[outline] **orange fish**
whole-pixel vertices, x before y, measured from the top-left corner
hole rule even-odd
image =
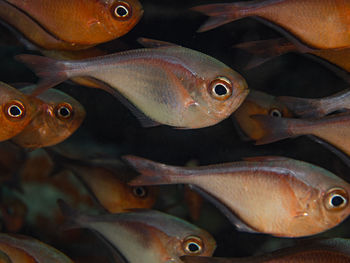
[[[88,215],[77,212],[73,210],[65,203],[61,200],[58,201],[63,214],[73,224],[69,224],[69,228],[87,228],[96,232],[114,249],[120,252],[127,262],[134,263],[140,262],[145,263],[161,263],[168,262],[181,263],[180,256],[187,255],[196,255],[211,256],[216,248],[216,243],[212,236],[207,232],[187,222],[173,216],[154,210],[138,210],[134,212],[100,215]]]
[[[264,136],[256,141],[256,145],[265,144],[277,141],[291,137],[296,137],[302,135],[313,135],[331,144],[349,156],[350,156],[350,142],[349,138],[350,130],[350,114],[346,112],[340,114],[330,115],[320,119],[304,119],[282,118],[277,118],[261,115],[252,116],[252,118],[260,124],[264,131]]]
[[[9,262],[18,263],[74,263],[68,257],[54,248],[35,239],[21,235],[10,235],[0,233],[0,250],[8,255],[11,261]]]
[[[202,53],[176,45],[153,40],[149,40],[147,44],[157,47],[133,50],[84,60],[70,61],[58,61],[44,57],[29,55],[23,55],[16,57],[33,69],[37,74],[43,78],[34,94],[51,87],[70,78],[79,77],[90,77],[105,83],[106,90],[117,96],[123,95],[136,116],[140,116],[145,126],[164,124],[181,128],[200,128],[214,125],[230,116],[233,111],[241,104],[248,93],[247,85],[245,79],[238,73],[219,61]]]
[[[34,98],[30,98],[21,92],[10,86],[4,83],[0,82],[0,91],[1,95],[0,100],[0,121],[1,125],[0,136],[0,141],[4,141],[9,139],[15,136],[24,130],[26,127],[38,113],[40,106],[40,101]]]
[[[350,185],[330,172],[318,166],[284,157],[260,157],[250,158],[246,161],[196,167],[194,168],[171,166],[155,162],[135,156],[127,156],[123,158],[141,174],[128,184],[135,186],[142,185],[189,184],[221,210],[239,230],[243,231],[264,233],[284,237],[297,237],[314,235],[336,226],[344,220],[350,213],[349,199]]]
[[[44,104],[41,111],[31,122],[31,123],[24,128],[21,133],[13,137],[12,141],[21,147],[34,149],[44,147],[51,146],[61,142],[70,136],[80,127],[85,117],[85,110],[81,104],[76,100],[68,95],[58,90],[51,89],[39,95],[38,97]],[[37,87],[34,86],[31,86],[21,89],[22,92],[29,94]]]
[[[253,120],[251,116],[259,114],[264,115],[270,115],[276,117],[292,117],[293,115],[290,109],[287,108],[284,104],[280,102],[273,96],[263,92],[254,90],[251,90],[249,94],[245,100],[240,107],[236,110],[232,116],[246,137],[247,136],[253,140],[257,140],[263,136],[264,131],[257,121]]]
[[[0,208],[2,219],[2,221],[7,232],[14,233],[19,232],[23,226],[24,226],[27,213],[27,208],[25,204],[18,198],[14,196],[7,196],[3,198],[2,199],[0,203]]]
[[[310,243],[303,242],[304,244],[298,246],[281,249],[266,255],[243,258],[216,258],[193,256],[184,256],[180,259],[185,263],[256,263],[317,263],[346,263],[350,262],[350,244],[348,239],[335,238],[333,239],[328,239],[310,242]]]
[[[203,25],[199,29],[200,32],[206,31],[227,23],[246,17],[256,17],[288,36],[291,34],[295,36],[308,46],[320,49],[345,48],[350,46],[350,36],[349,32],[350,22],[350,2],[346,0],[258,0],[250,1],[220,4],[213,4],[198,6],[191,9],[209,15],[210,19]]]
[[[41,47],[46,49],[67,50],[82,49],[115,39],[129,32],[138,22],[142,16],[143,10],[141,5],[138,0],[110,0],[106,1],[100,0],[93,1],[85,0],[63,0],[59,1],[51,0],[32,0],[28,1],[16,0],[0,0],[0,18],[8,24],[18,30],[31,42]]]
[[[127,185],[126,181],[130,180],[130,175],[134,175],[127,167],[119,162],[119,167],[115,167],[112,169],[105,168],[103,165],[95,164],[93,160],[89,163],[81,162],[74,162],[64,163],[63,165],[70,170],[79,178],[90,191],[101,206],[111,213],[124,212],[134,208],[151,208],[156,201],[157,193],[156,189],[151,187],[132,187]]]

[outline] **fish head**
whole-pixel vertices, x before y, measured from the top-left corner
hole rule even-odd
[[[209,233],[202,229],[179,218],[154,210],[141,210],[133,214],[137,216],[137,220],[141,223],[143,228],[147,227],[149,235],[148,240],[151,238],[152,242],[148,241],[148,244],[152,243],[152,248],[161,260],[160,262],[181,262],[180,257],[184,255],[194,255],[211,256],[216,248],[216,243],[213,237]],[[122,214],[127,216],[127,213]]]
[[[38,100],[31,98],[12,87],[4,83],[0,83],[0,91],[1,95],[0,102],[0,122],[2,128],[0,132],[0,141],[6,140],[20,133],[30,122],[38,112]]]
[[[30,124],[25,128],[21,134],[13,138],[14,143],[26,148],[37,148],[50,146],[61,142],[70,136],[81,124],[85,117],[85,110],[80,103],[68,95],[60,91],[54,89],[50,89],[36,97],[45,102],[41,105],[40,112]],[[30,93],[36,88],[32,86],[21,89],[24,93]]]
[[[337,225],[347,218],[350,214],[349,196],[350,192],[350,185],[346,183],[342,185],[337,185],[330,188],[322,193],[322,208],[324,215],[324,221],[323,219],[324,224],[330,227],[333,227]]]
[[[304,198],[300,198],[302,206],[304,206],[301,219],[309,222],[305,225],[310,234],[316,234],[325,231],[338,225],[349,216],[350,212],[350,185],[346,182],[332,173],[323,169],[319,167],[316,169],[317,173],[307,173],[308,186],[312,186],[309,191],[303,191],[304,193],[300,191],[296,195]]]
[[[247,96],[249,91],[245,79],[237,72],[218,61],[212,61],[212,63],[204,63],[197,72],[199,81],[196,85],[196,91],[192,93],[192,97],[199,109],[201,109],[204,114],[208,119],[208,121],[213,120],[213,124],[228,117],[238,108]]]
[[[105,25],[104,29],[106,33],[110,35],[111,39],[109,40],[122,36],[128,32],[138,23],[141,18],[143,14],[143,8],[141,4],[138,0],[122,0],[124,1],[116,0],[110,0],[106,1],[101,1],[104,6],[104,11],[99,14],[99,21],[103,21],[97,25]]]
[[[292,117],[292,114],[288,108],[280,102],[276,101],[275,97],[260,91],[251,90],[249,94],[246,99],[233,115],[233,116],[243,131],[250,139],[255,140],[259,140],[264,136],[265,132],[263,127],[255,120],[249,117],[256,115],[269,115],[275,117]]]

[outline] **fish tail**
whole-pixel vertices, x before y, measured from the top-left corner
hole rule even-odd
[[[245,68],[250,69],[254,68],[274,58],[290,52],[296,51],[297,47],[293,44],[287,40],[283,38],[279,38],[275,39],[272,39],[253,41],[246,42],[234,45],[233,48],[237,48],[242,50],[255,56],[248,64]]]
[[[155,185],[174,184],[176,180],[174,179],[179,176],[180,176],[178,170],[181,169],[180,167],[170,166],[142,158],[136,156],[128,155],[121,158],[126,161],[126,162],[141,174],[141,175],[130,181],[128,184],[134,186]]]
[[[64,225],[60,226],[60,230],[64,231],[72,229],[81,228],[81,227],[77,222],[77,218],[81,217],[82,216],[79,212],[75,210],[69,205],[64,201],[62,199],[58,199],[57,202],[58,205],[65,219]]]
[[[280,96],[282,97],[277,97],[277,100],[281,102],[297,116],[304,117],[302,118],[307,118],[311,117],[315,118],[324,116],[328,112],[325,112],[324,108],[321,102],[323,102],[321,100],[317,99],[311,99],[292,97],[284,96]]]
[[[210,17],[203,25],[201,25],[197,32],[204,32],[215,28],[227,23],[237,20],[246,16],[245,10],[250,6],[245,3],[228,3],[226,4],[212,4],[196,6],[191,8],[191,10],[199,12],[204,14]]]
[[[256,141],[256,145],[268,144],[274,142],[299,135],[307,133],[307,129],[304,129],[308,126],[308,122],[304,120],[298,119],[282,118],[274,117],[266,115],[254,115],[250,117],[259,123],[264,131],[264,135]]]
[[[27,65],[40,79],[36,89],[31,94],[35,96],[40,94],[50,88],[55,86],[69,78],[67,72],[67,67],[64,61],[59,61],[51,58],[40,56],[26,54],[18,55],[15,58],[15,59]]]

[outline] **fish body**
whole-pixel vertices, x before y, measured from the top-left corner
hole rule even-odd
[[[236,110],[232,116],[240,128],[246,136],[253,140],[257,140],[263,136],[264,131],[258,123],[250,117],[257,114],[265,115],[269,115],[279,117],[292,117],[293,113],[282,103],[277,100],[276,97],[260,91],[251,90],[247,97],[240,107]]]
[[[258,144],[265,144],[292,137],[296,137],[302,135],[313,135],[333,145],[346,154],[350,156],[350,144],[348,135],[350,134],[350,113],[343,113],[328,116],[320,119],[304,119],[282,118],[275,118],[268,116],[257,115],[252,117],[254,119],[259,122],[264,131],[264,136],[256,142]]]
[[[57,1],[51,0],[47,1],[37,0],[24,1],[20,0],[2,0],[0,4],[2,5],[4,11],[0,11],[0,17],[7,23],[19,31],[32,42],[44,48],[49,49],[67,50],[82,49],[120,37],[130,31],[138,22],[142,16],[143,12],[142,7],[138,0],[127,0],[123,1],[111,0],[104,1],[100,0],[95,1],[83,0],[69,0]]]
[[[84,107],[76,100],[68,95],[58,90],[52,89],[36,97],[41,100],[44,105],[40,113],[23,129],[21,133],[13,137],[12,141],[18,145],[25,148],[32,148],[32,149],[51,146],[63,141],[75,132],[80,126],[86,115]],[[20,90],[28,95],[35,89],[34,85],[24,88]]]
[[[350,46],[350,36],[349,32],[350,28],[350,2],[346,0],[257,0],[253,1],[249,1],[224,4],[212,4],[194,7],[193,10],[199,11],[211,17],[198,31],[206,31],[229,22],[246,17],[258,17],[274,24],[295,36],[304,43],[311,47],[320,49],[345,48]]]
[[[98,233],[110,244],[120,252],[127,262],[134,263],[139,262],[150,263],[181,262],[179,257],[183,255],[194,254],[211,256],[215,248],[215,242],[209,233],[195,226],[180,219],[157,211],[147,210],[140,210],[133,212],[92,216],[78,213],[72,210],[68,207],[64,203],[60,202],[61,209],[66,217],[77,227],[88,228]]]
[[[0,141],[4,141],[9,139],[13,137],[22,132],[25,128],[32,120],[37,114],[41,106],[40,101],[34,98],[30,98],[16,89],[4,83],[0,82],[0,123],[1,127],[0,134]]]
[[[173,45],[154,48],[138,49],[90,59],[75,61],[57,61],[42,57],[27,55],[22,55],[17,58],[35,70],[38,76],[44,77],[43,81],[39,84],[40,88],[48,88],[67,79],[77,77],[91,77],[108,85],[112,94],[119,93],[130,102],[132,107],[155,122],[181,128],[199,128],[213,125],[228,117],[242,102],[248,93],[247,84],[243,77],[224,64],[213,58],[196,51],[178,46]]]
[[[320,240],[307,243],[305,242],[301,245],[278,250],[266,255],[241,258],[216,258],[193,256],[184,256],[180,258],[185,263],[287,263],[291,262],[296,263],[309,263],[313,262],[322,263],[345,263],[350,262],[350,245],[349,240],[340,238]]]
[[[35,239],[20,235],[11,235],[0,233],[0,250],[6,253],[12,261],[14,263],[35,263],[74,263],[69,258],[62,253],[52,247],[41,242]]]
[[[211,202],[213,202],[241,231],[257,232],[286,237],[297,237],[313,235],[327,230],[337,225],[349,215],[350,209],[347,202],[350,185],[325,169],[304,162],[282,157],[261,157],[251,158],[247,161],[189,168],[165,165],[134,156],[127,156],[123,158],[142,175],[129,182],[133,185],[191,184]],[[339,200],[342,204],[342,209],[331,207],[335,193],[340,193]]]

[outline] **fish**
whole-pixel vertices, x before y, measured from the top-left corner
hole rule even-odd
[[[142,175],[140,175],[128,183],[133,186],[144,185],[189,184],[211,202],[241,231],[256,233],[263,233],[281,237],[300,237],[318,234],[338,225],[350,214],[350,208],[348,204],[350,185],[332,173],[320,167],[304,162],[280,156],[270,156],[250,157],[244,161],[227,163],[190,168],[166,165],[135,156],[124,156],[123,159]]]
[[[325,263],[345,263],[350,262],[350,244],[348,239],[338,238],[334,238],[330,239],[324,239],[308,242],[301,242],[302,244],[291,247],[280,249],[269,254],[242,258],[226,258],[189,256],[182,256],[181,259],[184,263],[254,263],[285,263],[289,262],[298,263],[306,263],[310,262]]]
[[[138,208],[149,209],[154,205],[157,199],[157,189],[153,187],[131,187],[126,182],[131,175],[133,175],[123,164],[119,164],[119,168],[109,169],[101,165],[95,164],[91,159],[89,163],[83,162],[75,162],[63,163],[63,166],[73,172],[74,175],[79,178],[90,191],[99,204],[110,213],[118,213],[130,211],[130,209]]]
[[[145,127],[163,124],[180,128],[194,129],[211,126],[229,117],[234,110],[241,104],[248,93],[247,83],[241,75],[216,59],[194,50],[161,41],[149,40],[148,45],[157,47],[138,49],[90,59],[73,61],[58,61],[43,57],[31,55],[20,55],[15,58],[26,64],[42,79],[33,95],[53,86],[70,78],[81,77],[88,77],[96,79],[105,84],[106,90],[118,97],[123,97],[125,102]]]
[[[0,134],[0,141],[5,141],[10,139],[18,134],[23,131],[37,114],[38,114],[40,106],[41,106],[40,101],[34,98],[30,98],[24,94],[13,87],[6,84],[0,81],[0,91],[1,95],[0,100],[0,123],[1,127]]]
[[[15,234],[8,234],[0,233],[0,250],[8,255],[8,256],[13,263],[70,263],[74,263],[68,257],[59,251],[52,247],[33,238],[27,236]]]
[[[121,37],[130,31],[139,21],[143,14],[143,10],[142,6],[138,0],[109,0],[105,1],[99,0],[95,1],[75,0],[50,1],[42,0],[29,1],[15,0],[0,0],[0,19],[24,35],[28,40],[36,45],[46,49],[63,50],[74,50],[83,49]]]
[[[238,125],[242,131],[244,135],[248,137],[252,140],[257,140],[263,136],[264,131],[258,123],[250,117],[253,115],[268,115],[276,117],[290,117],[294,116],[293,112],[285,105],[281,102],[276,99],[276,97],[260,91],[255,90],[251,90],[247,97],[240,107],[235,111],[232,117]]]
[[[276,29],[285,36],[293,39],[294,37],[298,39],[307,46],[319,49],[331,49],[346,48],[350,46],[350,37],[348,30],[350,24],[350,20],[348,15],[350,11],[350,2],[343,0],[256,0],[240,2],[202,5],[191,8],[193,10],[204,14],[211,17],[199,28],[198,32],[203,32],[242,18],[249,17],[255,17]]]
[[[264,136],[255,142],[258,145],[266,144],[292,137],[296,137],[302,135],[313,135],[331,144],[349,156],[350,154],[350,146],[348,137],[350,126],[350,115],[348,111],[343,113],[335,114],[318,119],[306,119],[284,118],[274,118],[269,116],[259,115],[252,116],[252,118],[258,122],[264,128]]]
[[[25,223],[25,219],[27,214],[27,210],[28,210],[25,204],[18,198],[14,196],[5,196],[7,197],[2,197],[0,204],[0,208],[2,221],[7,232],[12,233],[16,233],[20,231],[24,225]]]
[[[59,200],[58,203],[64,216],[67,218],[67,225],[66,229],[73,228],[87,228],[97,233],[115,249],[120,252],[125,261],[131,263],[141,262],[148,263],[168,262],[181,263],[179,257],[183,255],[200,255],[211,256],[216,248],[216,243],[213,237],[206,231],[176,217],[154,210],[139,209],[132,212],[100,215],[86,215],[71,209],[63,200]]]
[[[25,148],[29,148],[33,149],[51,146],[62,142],[74,133],[81,125],[85,117],[86,113],[84,108],[78,101],[66,94],[56,89],[50,89],[36,97],[41,100],[45,105],[42,110],[21,132],[21,133],[11,138],[11,141],[20,146]],[[20,90],[26,94],[30,94],[37,87],[33,86],[29,86]]]

